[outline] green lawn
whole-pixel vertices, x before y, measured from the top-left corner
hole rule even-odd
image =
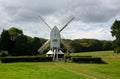
[[[98,57],[105,56],[112,56],[116,54],[112,51],[97,51],[95,52],[87,52],[77,53],[73,53],[70,55],[75,56],[88,56],[86,55],[95,56],[100,56]]]
[[[57,62],[28,62],[12,63],[0,63],[0,79],[120,79],[120,55],[117,55],[115,54],[111,51],[104,51],[100,52],[91,52],[70,54],[75,56],[82,55],[89,55],[102,57],[103,61],[104,61],[109,64],[81,64],[73,63]]]

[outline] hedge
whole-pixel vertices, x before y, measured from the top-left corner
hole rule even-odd
[[[72,62],[81,63],[101,63],[101,61],[102,63],[101,58],[97,57],[96,58],[88,57],[72,57],[71,60],[72,58]]]
[[[19,56],[21,57],[17,56],[19,57],[15,56],[16,57],[12,56],[14,57],[2,57],[1,60],[2,63],[17,62],[45,62],[52,61],[52,57],[46,57],[32,56]]]
[[[84,58],[89,57],[91,58],[93,56],[65,56],[65,59],[71,59],[73,57],[80,57]]]
[[[93,57],[91,56],[65,56],[65,58],[77,57]]]
[[[71,58],[78,57],[83,58],[90,57],[91,58],[93,56],[65,56],[65,62],[71,62]]]

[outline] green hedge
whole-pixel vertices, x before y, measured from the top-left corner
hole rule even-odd
[[[73,57],[80,57],[84,58],[89,57],[93,57],[91,56],[65,56],[65,59],[71,59]]]
[[[101,58],[97,57],[96,58],[88,57],[72,57],[71,60],[72,58],[72,62],[81,63],[101,63]]]
[[[65,62],[71,62],[72,58],[77,57],[84,58],[88,57],[91,58],[93,56],[65,56]]]
[[[14,57],[2,57],[1,60],[2,63],[17,62],[45,62],[52,61],[52,57],[46,57],[32,56],[24,56],[16,57],[12,56]]]

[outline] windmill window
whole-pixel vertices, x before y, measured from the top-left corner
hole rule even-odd
[[[57,42],[59,40],[55,39],[54,38],[53,42]]]

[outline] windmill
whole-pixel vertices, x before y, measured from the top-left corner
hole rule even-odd
[[[53,61],[58,61],[63,59],[64,55],[64,54],[60,49],[60,41],[68,50],[68,45],[65,44],[61,39],[61,35],[60,34],[62,30],[66,28],[69,23],[74,19],[74,17],[70,17],[63,27],[59,30],[57,26],[55,26],[52,28],[42,19],[43,18],[39,16],[41,21],[45,24],[43,25],[46,25],[50,30],[50,39],[47,40],[43,45],[43,46],[38,49],[38,52],[42,53],[45,49],[46,48],[49,46],[50,43],[50,49],[46,54],[47,57],[50,57],[48,56],[53,57]]]

